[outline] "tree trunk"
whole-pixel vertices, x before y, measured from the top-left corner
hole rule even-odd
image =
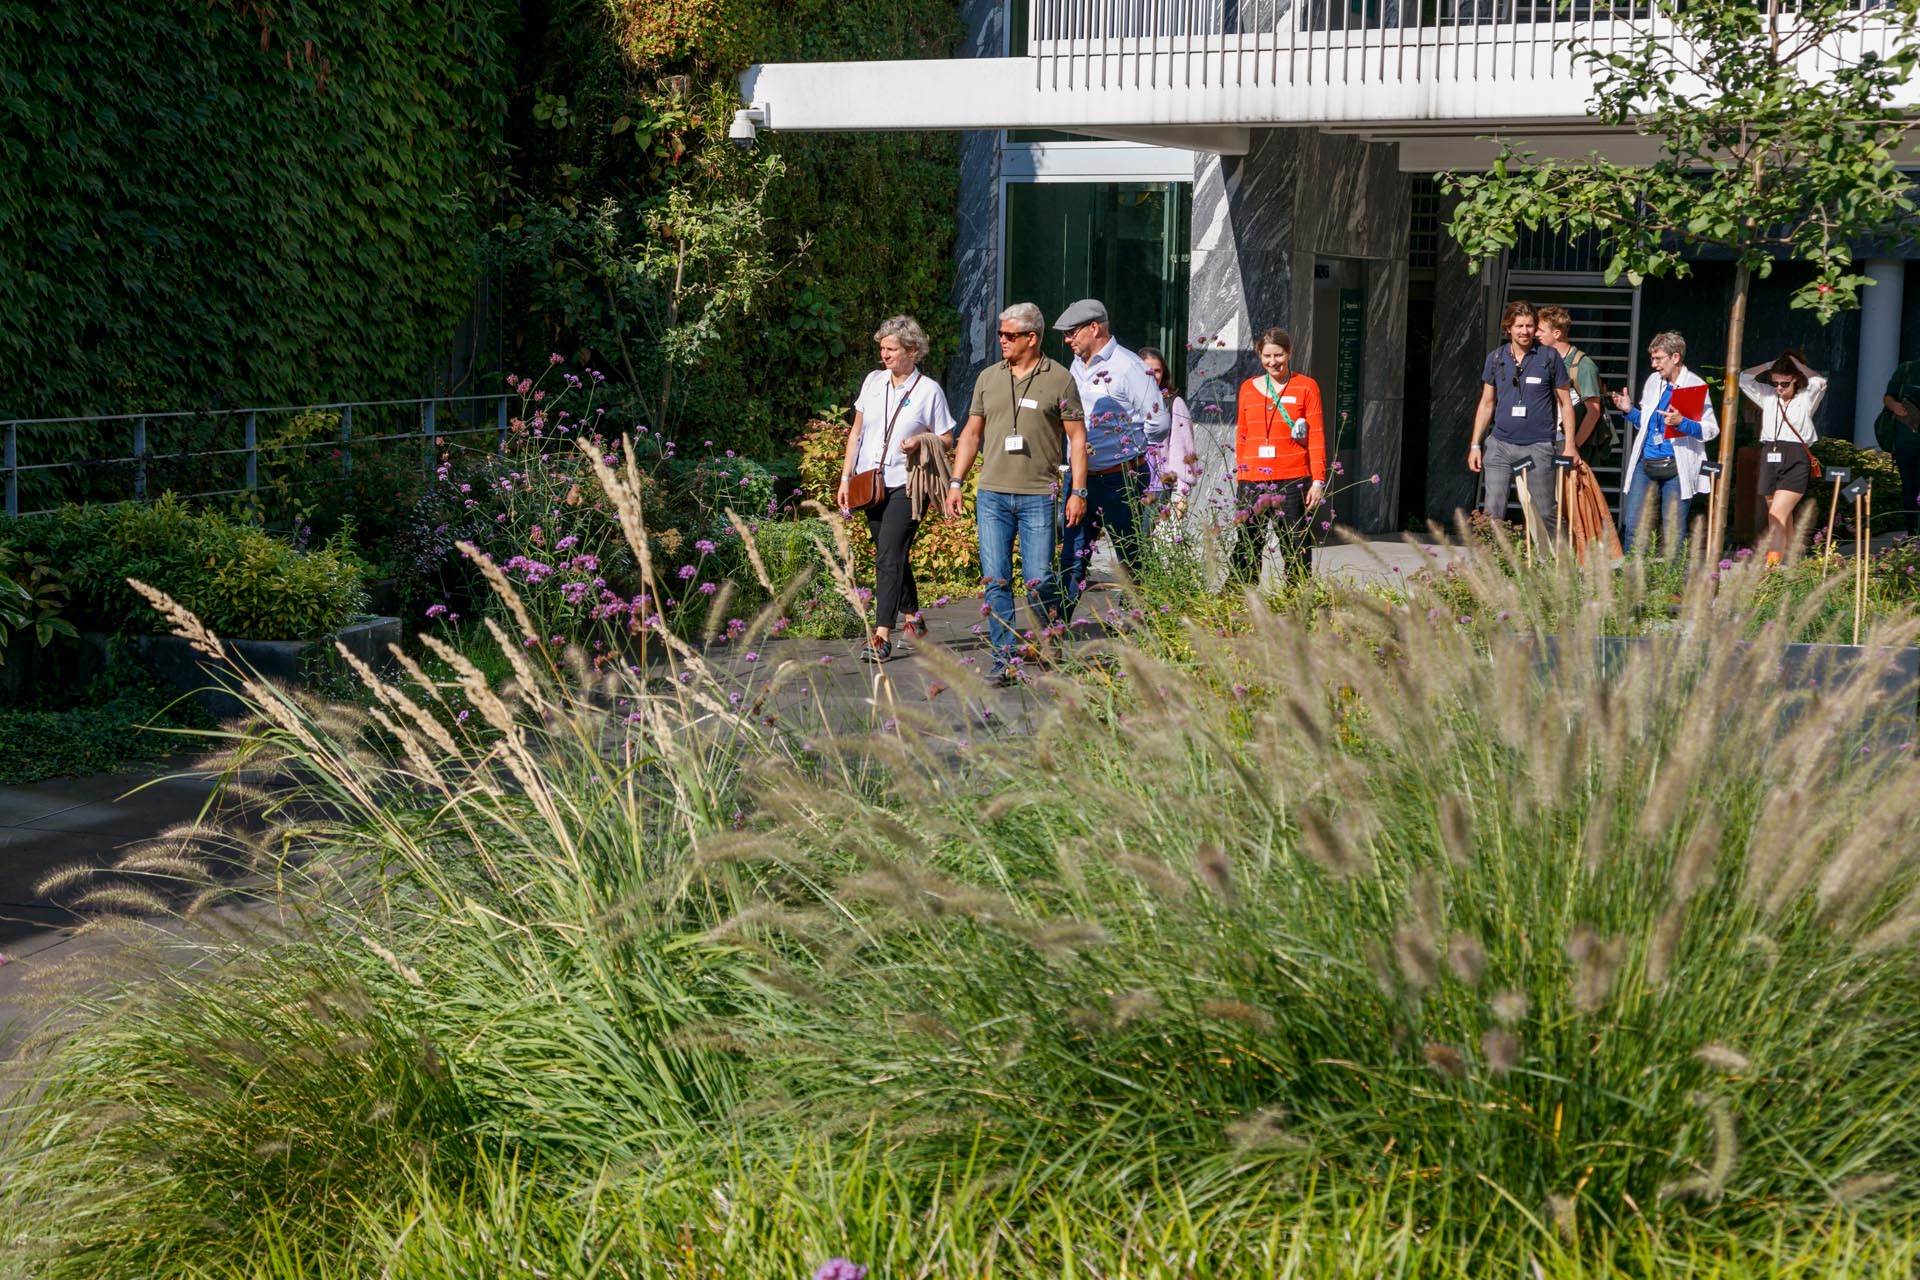
[[[1717,563],[1721,556],[1726,528],[1736,496],[1735,441],[1739,409],[1739,373],[1743,365],[1742,347],[1751,280],[1750,268],[1743,262],[1737,266],[1734,294],[1727,332],[1727,350],[1718,454],[1723,473],[1717,478],[1716,490],[1721,496],[1719,518],[1709,522],[1708,562]]]

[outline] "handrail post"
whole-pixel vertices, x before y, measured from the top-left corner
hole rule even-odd
[[[18,461],[17,454],[17,425],[10,422],[5,425],[3,462],[5,473],[4,487],[5,513],[9,519],[17,518],[19,506],[17,476]]]
[[[509,417],[508,398],[504,393],[500,398],[497,413],[497,425],[498,449],[504,451],[507,438]]]
[[[250,410],[246,415],[244,423],[244,447],[246,451],[245,460],[244,487],[249,494],[256,493],[258,486],[258,459],[257,412]]]
[[[147,448],[146,418],[136,419],[133,438],[134,482],[134,496],[136,501],[144,501],[147,496],[148,479],[146,462]]]
[[[342,405],[340,421],[340,443],[341,465],[343,475],[351,475],[352,467],[351,441],[352,437],[352,405]]]
[[[436,441],[437,401],[430,396],[425,403],[423,419],[423,463],[425,472],[433,471],[436,456]]]

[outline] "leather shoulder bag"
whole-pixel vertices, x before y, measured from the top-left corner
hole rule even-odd
[[[1779,401],[1776,392],[1775,407],[1783,423],[1801,446],[1808,460],[1810,480],[1817,481],[1822,478],[1823,469],[1818,459],[1812,454],[1810,446],[1805,438],[1800,434],[1788,415],[1786,403]]]
[[[885,431],[878,467],[854,473],[849,479],[847,509],[856,511],[885,501],[884,469],[894,430],[899,416],[921,378],[917,372],[891,414]]]

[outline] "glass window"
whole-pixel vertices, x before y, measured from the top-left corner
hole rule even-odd
[[[1156,346],[1166,354],[1176,386],[1184,376],[1188,307],[1190,183],[1134,182],[1130,183],[1014,183],[1006,186],[1003,304],[1027,300],[1039,305],[1050,321],[1070,302],[1087,297],[1099,298],[1108,309],[1116,336],[1128,347]],[[1050,332],[1046,352],[1062,362],[1072,359],[1061,337]]]

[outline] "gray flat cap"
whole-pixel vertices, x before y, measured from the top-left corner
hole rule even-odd
[[[1064,309],[1052,326],[1056,331],[1066,331],[1090,322],[1108,323],[1109,318],[1106,308],[1099,300],[1090,298],[1074,302]]]

